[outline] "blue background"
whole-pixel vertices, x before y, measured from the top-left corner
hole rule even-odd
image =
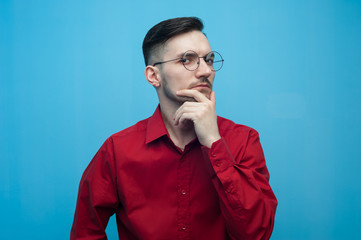
[[[360,236],[361,214],[360,154],[361,150],[361,5],[360,1],[283,0],[265,1],[121,1],[0,1],[0,213],[1,239],[67,239],[71,228],[80,178],[90,160],[108,136],[152,114],[158,104],[155,90],[145,81],[141,45],[147,30],[161,20],[181,16],[198,16],[204,20],[206,32],[213,49],[221,52],[225,60],[224,68],[217,74],[215,85],[218,114],[259,130],[271,178],[271,184],[279,202],[272,239],[355,239]],[[107,230],[110,239],[117,239],[115,220],[113,216]]]

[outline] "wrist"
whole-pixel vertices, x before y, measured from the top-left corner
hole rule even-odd
[[[221,136],[219,135],[217,136],[216,136],[212,138],[209,139],[206,143],[206,144],[203,145],[209,148],[211,148],[212,144],[217,141],[221,139]]]

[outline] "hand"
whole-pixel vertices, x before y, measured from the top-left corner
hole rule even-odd
[[[204,95],[198,91],[193,89],[186,89],[177,91],[177,96],[184,96],[194,98],[197,102],[187,102],[183,103],[181,107],[177,110],[174,116],[174,123],[176,126],[180,124],[182,125],[185,121],[189,120],[194,123],[194,129],[200,143],[204,146],[211,147],[212,143],[220,139],[221,138],[219,132],[217,122],[217,115],[215,111],[215,93],[212,91],[209,99]]]

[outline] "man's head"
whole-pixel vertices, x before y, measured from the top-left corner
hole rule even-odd
[[[145,76],[149,83],[156,88],[160,104],[171,104],[180,105],[187,101],[195,101],[194,97],[180,96],[177,95],[177,91],[185,89],[191,89],[200,92],[204,95],[209,98],[212,91],[212,86],[215,75],[212,58],[209,62],[208,56],[212,55],[212,51],[208,40],[202,31],[203,25],[199,19],[194,17],[187,17],[183,18],[177,18],[164,21],[154,26],[147,34],[143,43],[143,50],[146,63]],[[193,54],[195,61],[191,68],[188,59],[184,58],[185,54],[191,52]]]
[[[181,34],[193,31],[203,31],[203,25],[202,21],[198,18],[194,17],[181,17],[179,18],[175,18],[166,20],[159,23],[150,29],[146,35],[144,39],[142,48],[145,62],[146,65],[153,64],[157,59],[161,58],[163,48],[165,43],[171,38]]]

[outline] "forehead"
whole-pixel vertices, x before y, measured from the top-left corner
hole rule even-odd
[[[211,48],[208,40],[204,34],[202,32],[198,31],[193,31],[191,32],[190,32],[178,35],[172,38],[167,41],[164,47],[164,57],[168,56],[172,56],[181,55],[188,50],[192,50],[196,52],[200,55],[204,55],[210,52]]]

